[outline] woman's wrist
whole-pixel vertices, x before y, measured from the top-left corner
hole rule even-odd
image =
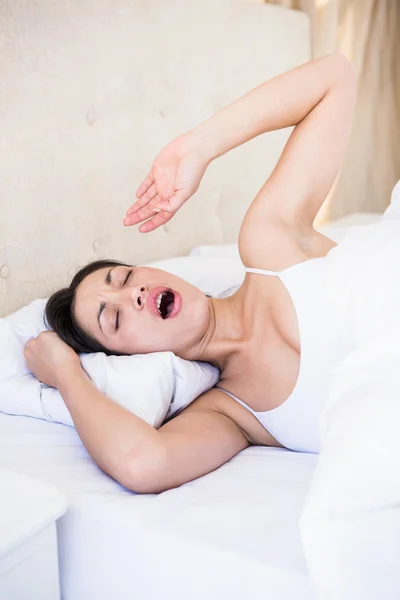
[[[87,374],[85,372],[80,365],[74,365],[67,366],[61,370],[57,375],[56,379],[57,383],[56,387],[63,396],[67,394],[68,390],[78,381],[88,378]]]
[[[208,126],[207,121],[187,133],[189,147],[198,153],[204,163],[208,166],[218,155],[216,148],[216,142]]]

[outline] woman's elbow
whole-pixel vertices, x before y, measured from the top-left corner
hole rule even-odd
[[[356,75],[352,64],[346,56],[338,51],[329,56],[334,62],[336,79],[339,83],[345,81],[347,85],[354,86],[356,85]]]
[[[141,494],[155,494],[165,491],[173,486],[169,486],[167,481],[168,469],[165,450],[161,444],[149,448],[136,450],[128,455],[124,463],[122,471],[118,477],[119,483],[129,490]]]

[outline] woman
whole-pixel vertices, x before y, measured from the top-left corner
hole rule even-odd
[[[349,135],[356,91],[354,74],[347,60],[338,53],[310,62],[270,80],[214,115],[200,126],[174,140],[156,157],[150,172],[137,191],[137,198],[123,222],[128,226],[140,224],[139,230],[147,233],[166,223],[197,189],[210,161],[262,133],[291,126],[295,127],[275,169],[253,201],[241,225],[239,240],[240,255],[247,272],[242,286],[228,299],[207,298],[201,291],[177,277],[157,269],[100,263],[88,268],[75,279],[73,289],[56,293],[49,303],[46,316],[57,333],[47,332],[27,344],[25,355],[29,368],[40,380],[60,390],[80,436],[94,460],[106,472],[132,491],[153,493],[172,488],[214,470],[249,445],[283,446],[296,450],[318,452],[317,424],[326,398],[326,382],[330,372],[343,355],[344,347],[331,323],[331,308],[325,293],[325,257],[336,243],[315,231],[312,224],[339,171]],[[185,359],[207,361],[219,367],[222,375],[217,385],[197,399],[158,431],[102,394],[85,375],[75,350],[99,350],[127,354],[169,350]]]

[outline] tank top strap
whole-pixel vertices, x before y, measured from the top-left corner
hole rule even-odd
[[[218,386],[219,387],[215,387],[215,389],[219,390],[225,393],[234,399],[245,408],[250,412],[256,416],[256,412],[243,401],[232,393],[227,390],[223,388]]]
[[[246,266],[245,271],[247,272],[265,275],[280,277],[280,272],[254,268],[247,268]]]

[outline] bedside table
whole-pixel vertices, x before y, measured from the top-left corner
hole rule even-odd
[[[55,521],[66,511],[66,497],[54,486],[27,476],[0,468],[0,600],[60,600],[57,541]]]

